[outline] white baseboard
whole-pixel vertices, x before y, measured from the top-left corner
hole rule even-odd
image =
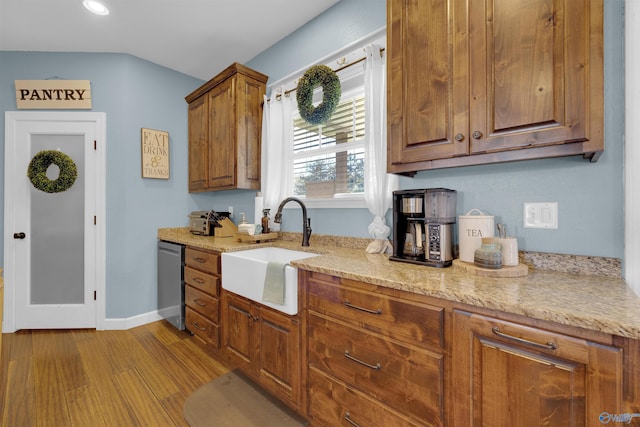
[[[103,321],[104,330],[125,330],[140,326],[157,321],[164,319],[158,314],[158,310],[146,313],[145,313],[127,318],[108,318]]]

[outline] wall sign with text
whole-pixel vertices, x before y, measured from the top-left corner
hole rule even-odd
[[[141,128],[141,147],[142,169],[142,178],[148,178],[169,179],[169,133],[165,131],[153,130],[154,129]]]
[[[91,89],[89,80],[15,80],[16,96],[17,109],[92,109]]]

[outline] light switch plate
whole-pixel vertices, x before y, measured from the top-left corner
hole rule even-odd
[[[540,203],[524,203],[523,214],[523,218],[524,228],[554,229],[558,229],[558,202],[542,202]]]

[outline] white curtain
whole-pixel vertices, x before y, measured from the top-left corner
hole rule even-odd
[[[261,190],[263,198],[263,207],[271,210],[272,219],[280,202],[289,195],[288,178],[291,174],[293,134],[291,123],[292,112],[295,107],[295,97],[284,95],[284,87],[272,91],[270,100],[264,99],[262,138],[262,163]]]
[[[387,134],[386,99],[386,69],[385,62],[386,56],[376,44],[364,47],[366,56],[365,65],[365,105],[366,123],[365,142],[367,158],[365,164],[365,200],[368,208],[374,218],[368,228],[369,233],[375,240],[369,244],[366,251],[370,253],[379,253],[392,252],[392,247],[388,239],[391,232],[390,227],[386,225],[385,214],[392,204],[392,192],[398,188],[399,180],[398,176],[386,173],[387,162],[386,147]]]

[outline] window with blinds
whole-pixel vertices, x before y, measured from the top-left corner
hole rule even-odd
[[[329,121],[321,125],[313,125],[302,119],[296,111],[293,116],[293,194],[297,196],[314,197],[330,197],[343,194],[356,194],[364,192],[364,173],[365,151],[364,147],[365,127],[365,102],[363,85],[359,84],[345,93],[344,88],[340,102]],[[317,89],[317,98],[321,97],[321,89]]]

